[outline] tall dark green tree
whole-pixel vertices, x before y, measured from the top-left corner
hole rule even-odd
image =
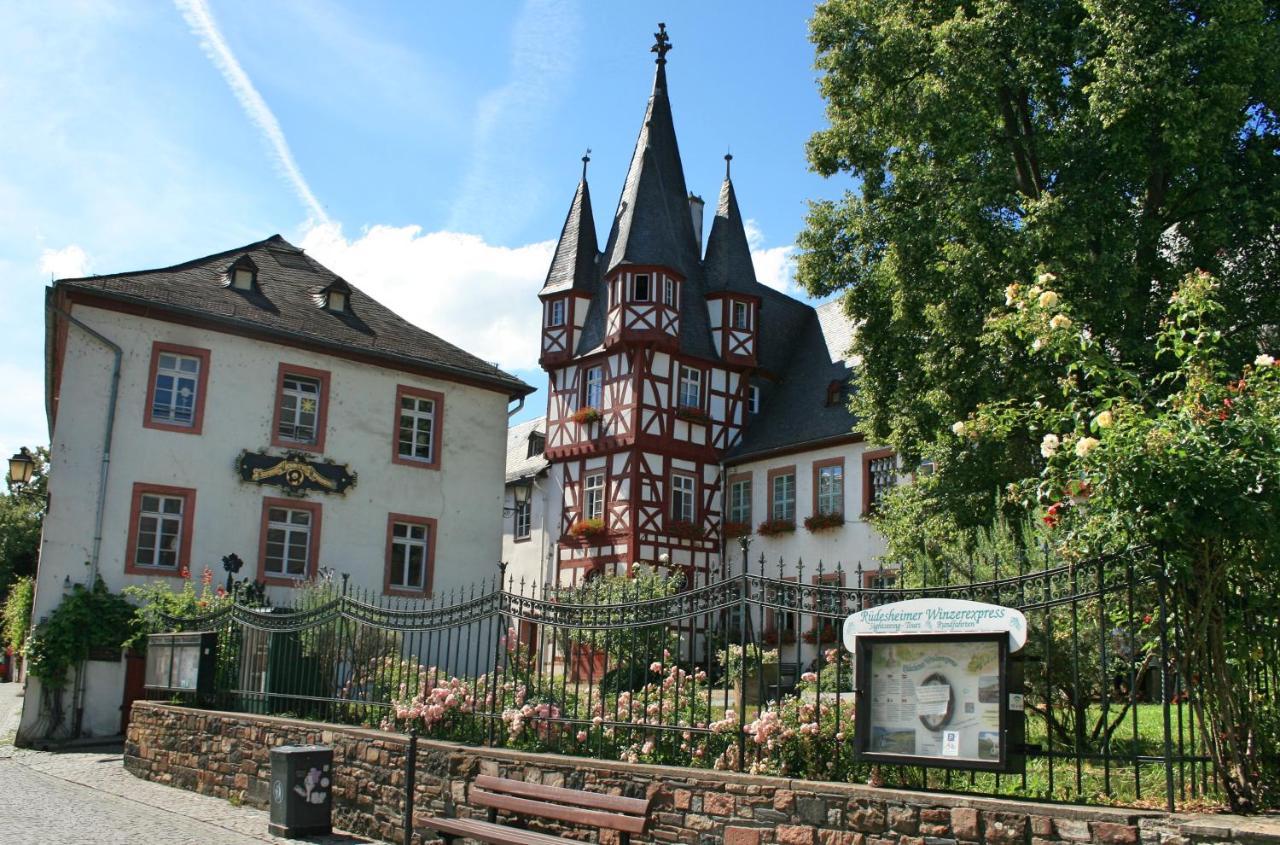
[[[1011,282],[1027,284],[1040,272],[1056,273],[1055,290],[1072,302],[1078,321],[1116,358],[1149,375],[1159,371],[1152,340],[1168,298],[1187,271],[1203,267],[1222,279],[1236,364],[1250,360],[1280,320],[1280,4],[1273,0],[980,0],[826,0],[810,24],[830,125],[809,141],[809,161],[823,175],[850,174],[861,184],[841,201],[814,204],[800,242],[799,280],[814,296],[842,291],[849,314],[859,323],[856,410],[869,437],[894,445],[909,462],[928,456],[937,461],[937,474],[898,493],[885,518],[895,546],[917,544],[929,534],[990,523],[1007,483],[1036,474],[1039,454],[1031,437],[961,451],[948,429],[980,403],[1047,393],[1055,388],[1044,369],[991,360],[977,346],[984,322]]]
[[[25,489],[18,491],[10,484],[4,494],[0,494],[0,602],[5,598],[11,581],[22,576],[34,576],[37,564],[42,526],[47,500],[47,480],[48,450],[42,446],[31,451],[36,462],[31,483]]]

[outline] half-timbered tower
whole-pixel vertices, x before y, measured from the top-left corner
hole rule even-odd
[[[765,302],[781,324],[808,308],[757,283],[728,168],[704,256],[701,241],[703,201],[687,191],[668,94],[665,54],[672,48],[662,27],[652,51],[657,55],[654,82],[618,206],[603,250],[597,242],[585,164],[540,297],[544,309],[540,362],[550,377],[545,457],[562,468],[564,495],[557,564],[562,583],[621,562],[662,563],[701,575],[714,570],[721,556],[722,456],[740,441],[753,379],[770,358],[758,332]],[[772,339],[779,356],[786,347],[784,335]]]

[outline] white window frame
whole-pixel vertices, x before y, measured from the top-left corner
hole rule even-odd
[[[601,472],[594,472],[586,476],[583,483],[583,519],[603,519],[604,511],[605,485],[605,474]]]
[[[585,368],[583,379],[583,407],[591,407],[599,409],[601,407],[603,392],[603,368],[600,364]]]
[[[678,391],[677,402],[679,408],[701,408],[701,400],[702,370],[682,364],[679,367]]]
[[[136,545],[132,551],[135,566],[152,568],[160,570],[177,570],[180,564],[183,522],[185,517],[186,497],[143,491],[140,495]],[[177,503],[177,512],[165,510],[166,503]],[[143,545],[146,535],[152,538],[149,547]],[[149,531],[144,526],[150,520],[154,525]],[[152,508],[147,508],[149,498],[155,500]],[[172,563],[163,562],[166,556],[172,556]],[[165,539],[170,541],[171,548],[165,548]],[[146,560],[141,557],[144,551],[148,552]]]
[[[671,499],[672,509],[671,514],[673,521],[694,523],[696,517],[697,507],[696,499],[697,487],[697,478],[691,474],[680,472],[672,472],[671,477]]]
[[[513,538],[519,540],[528,539],[531,535],[531,501],[527,500],[523,502],[515,502],[513,508]]]
[[[748,412],[752,415],[758,414],[760,410],[760,388],[756,385],[750,385],[748,391]]]
[[[430,526],[421,523],[395,521],[392,525],[391,558],[388,562],[388,585],[391,589],[425,591],[430,564]],[[410,583],[409,578],[411,556],[414,551],[421,552],[420,583]],[[397,561],[397,554],[401,555],[402,577],[399,581],[395,577],[395,568]],[[421,536],[413,536],[420,532]]]
[[[273,577],[303,580],[307,578],[313,541],[314,514],[311,510],[268,506],[267,535],[264,546],[263,570],[265,574]],[[300,544],[302,552],[302,572],[289,572],[291,554]],[[281,553],[273,557],[271,550],[273,544],[281,546]],[[305,522],[293,521],[297,515],[305,515]],[[273,533],[278,534],[278,539],[273,541]],[[279,518],[277,514],[283,515],[283,519]]]
[[[565,299],[555,299],[548,303],[548,327],[556,327],[564,325],[565,321]]]
[[[663,286],[663,300],[665,305],[673,308],[677,307],[675,287],[675,280],[669,277],[664,277]]]
[[[730,326],[732,329],[745,330],[750,330],[750,308],[748,303],[735,300],[730,302]],[[741,322],[738,321],[739,314],[741,314]]]
[[[319,378],[291,373],[286,371],[281,382],[279,401],[279,419],[276,433],[279,440],[307,444],[314,444],[318,443],[321,404],[324,400],[324,384]],[[299,437],[298,432],[302,424],[300,420],[308,413],[311,417],[309,437]],[[314,405],[312,411],[306,411],[303,404],[307,401],[313,401]],[[314,385],[314,392],[305,389],[303,385]],[[285,425],[290,426],[292,433],[287,435]]]
[[[774,475],[770,485],[770,511],[772,520],[787,520],[794,521],[796,513],[796,479],[795,472]],[[782,495],[779,497],[779,482],[782,482]]]
[[[437,403],[433,399],[408,393],[402,393],[399,401],[398,418],[397,453],[401,459],[417,461],[430,464],[434,462],[435,454],[434,450],[436,427]],[[421,429],[425,429],[426,437],[426,455],[419,454]],[[405,408],[406,401],[412,403],[412,408]],[[430,406],[426,411],[422,407],[422,402]],[[410,438],[406,441],[406,430]]]
[[[652,277],[648,274],[637,274],[633,277],[632,284],[632,300],[638,302],[647,302],[652,301],[653,296],[652,283]],[[641,278],[643,279],[645,288],[643,298],[639,294],[639,286]]]
[[[750,521],[751,513],[752,479],[746,478],[730,482],[730,500],[729,519],[733,522],[745,523]]]
[[[252,290],[254,282],[254,271],[243,267],[238,267],[233,269],[232,273],[231,286],[236,289],[246,291]]]
[[[817,510],[819,515],[838,515],[844,513],[844,473],[842,464],[833,464],[819,467],[817,471]]]
[[[160,351],[158,355],[150,416],[151,421],[177,426],[194,427],[198,408],[201,360],[197,357],[174,352]],[[189,390],[190,402],[185,419],[180,416],[179,395],[183,389]],[[168,403],[161,405],[162,390],[170,395]],[[171,380],[168,388],[161,388],[161,379]],[[183,370],[183,364],[194,364],[195,370]],[[170,359],[171,363],[166,366],[165,359]]]

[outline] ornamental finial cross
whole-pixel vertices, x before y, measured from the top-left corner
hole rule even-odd
[[[651,48],[651,52],[657,53],[658,57],[655,62],[660,65],[666,64],[665,56],[673,47],[666,32],[665,23],[661,22],[658,25],[659,31],[654,33],[655,43]]]

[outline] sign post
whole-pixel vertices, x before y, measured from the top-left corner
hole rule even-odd
[[[1026,618],[1016,609],[956,599],[915,599],[863,610],[850,616],[844,624],[844,645],[854,654],[856,707],[856,749],[868,761],[1018,773],[1025,769],[1025,726],[1021,661],[1010,658],[1027,642]]]

